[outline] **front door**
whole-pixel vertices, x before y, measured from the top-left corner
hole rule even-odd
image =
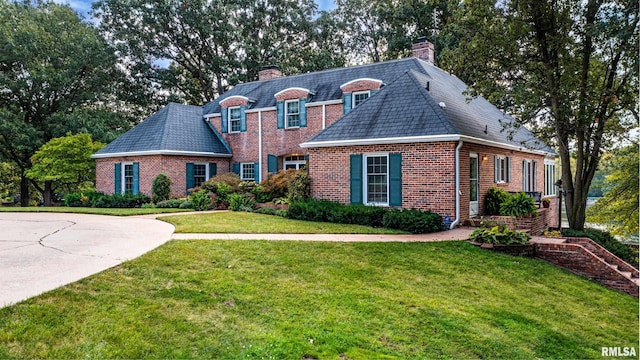
[[[478,198],[479,191],[478,184],[479,186],[478,175],[479,171],[478,170],[479,165],[478,158],[478,154],[470,154],[470,176],[469,207],[469,217],[473,217],[477,215],[479,211]]]

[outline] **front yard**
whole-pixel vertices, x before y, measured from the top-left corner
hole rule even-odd
[[[176,358],[269,359],[492,358],[600,358],[602,346],[637,347],[638,341],[638,299],[607,289],[538,260],[517,258],[485,251],[463,242],[429,243],[324,243],[244,241],[173,241],[148,254],[110,270],[11,307],[0,309],[0,358]]]

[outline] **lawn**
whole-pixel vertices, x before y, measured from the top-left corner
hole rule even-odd
[[[398,230],[349,224],[341,224],[295,220],[270,215],[242,212],[216,212],[212,213],[183,216],[164,216],[158,219],[173,224],[176,228],[175,233],[241,233],[264,234],[276,233],[285,234],[401,234],[406,233]]]
[[[163,208],[100,208],[78,207],[66,207],[62,206],[58,207],[8,207],[0,207],[0,212],[44,212],[67,213],[95,214],[102,215],[127,216],[153,214],[168,213],[191,211],[192,210]]]
[[[235,359],[359,359],[504,358],[600,358],[602,347],[634,347],[638,351],[638,299],[603,287],[538,260],[512,257],[485,251],[463,242],[423,243],[345,243],[234,241],[171,241],[151,253],[107,271],[0,311],[0,358],[210,358]]]

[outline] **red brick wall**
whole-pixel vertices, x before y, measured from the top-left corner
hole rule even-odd
[[[427,209],[454,217],[455,213],[455,183],[454,158],[456,143],[452,142],[444,143],[427,143],[376,145],[345,147],[313,148],[309,149],[309,172],[312,183],[312,197],[347,203],[350,201],[350,155],[377,152],[402,153],[402,207],[407,208]]]
[[[185,156],[153,155],[149,156],[142,156],[124,157],[101,159],[96,159],[96,176],[97,180],[96,185],[97,191],[111,194],[115,191],[114,176],[115,163],[124,162],[139,162],[139,186],[140,192],[150,196],[152,193],[152,185],[153,181],[158,174],[163,173],[167,174],[172,182],[171,189],[171,197],[182,197],[186,195],[186,163],[190,162],[197,163],[217,163],[217,174],[230,172],[230,164],[229,159],[224,158],[191,157]]]

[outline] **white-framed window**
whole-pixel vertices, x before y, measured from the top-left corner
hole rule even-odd
[[[365,203],[372,205],[381,205],[386,206],[389,202],[389,161],[388,154],[371,154],[363,156],[364,166],[364,195]]]
[[[290,100],[285,102],[285,116],[286,128],[296,128],[300,126],[300,100]]]
[[[133,193],[134,187],[133,182],[134,184],[133,163],[123,163],[122,180],[122,192],[125,193]]]
[[[236,133],[241,131],[241,108],[239,107],[232,107],[228,108],[228,115],[229,133]]]
[[[527,160],[523,160],[523,167],[522,171],[523,177],[523,191],[528,192],[532,192],[536,191],[536,161]]]
[[[357,106],[366,100],[370,95],[370,91],[362,91],[360,92],[356,92],[352,93],[352,98],[353,96],[352,102],[353,106],[351,107],[355,107]]]
[[[241,163],[240,166],[240,176],[242,180],[251,181],[255,180],[255,166],[253,162],[248,162],[250,163]]]
[[[545,195],[557,195],[557,187],[553,184],[555,184],[557,180],[557,176],[556,165],[554,160],[544,160],[544,172],[545,176],[544,191]]]
[[[202,163],[195,163],[194,166],[194,187],[200,186],[203,183],[207,180],[208,166],[208,164]]]
[[[503,183],[510,182],[510,158],[505,156],[497,155],[494,159],[494,183]]]
[[[284,170],[293,169],[299,170],[301,169],[305,169],[307,164],[306,163],[306,159],[304,155],[295,155],[291,156],[288,156],[284,157],[283,164],[283,168]]]

